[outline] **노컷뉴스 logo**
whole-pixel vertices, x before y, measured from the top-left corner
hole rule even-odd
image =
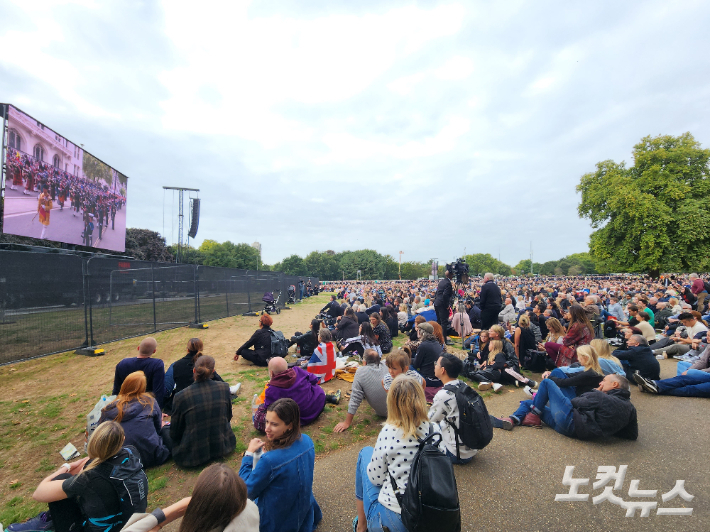
[[[692,516],[693,507],[659,507],[658,500],[639,500],[644,499],[657,498],[658,490],[640,489],[640,480],[631,480],[628,491],[629,500],[625,500],[614,492],[622,489],[628,466],[622,464],[617,468],[613,466],[598,466],[596,480],[592,485],[592,490],[599,490],[603,488],[603,491],[591,499],[595,506],[605,501],[617,505],[626,510],[625,517],[635,517],[638,509],[640,517],[649,517],[654,509],[655,515],[684,516]],[[566,502],[581,502],[588,501],[591,493],[580,493],[580,489],[590,483],[588,478],[573,478],[575,466],[566,466],[563,477],[562,484],[569,487],[569,493],[555,495],[555,501]],[[675,485],[668,491],[660,496],[663,504],[679,498],[688,503],[695,498],[685,490],[685,480],[676,480]],[[684,504],[677,500],[673,505]]]

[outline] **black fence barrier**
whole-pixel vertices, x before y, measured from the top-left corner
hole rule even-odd
[[[98,257],[84,258],[74,255],[0,250],[0,364],[12,362],[152,333],[163,330],[261,310],[265,307],[262,298],[265,292],[273,292],[280,310],[287,304],[289,286],[295,286],[295,300],[300,301],[299,280],[317,282],[317,278],[292,276],[281,273]]]

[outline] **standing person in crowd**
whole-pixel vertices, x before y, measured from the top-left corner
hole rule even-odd
[[[437,392],[433,399],[433,403],[428,413],[428,417],[433,426],[434,430],[440,432],[442,436],[442,444],[451,462],[455,464],[465,464],[471,461],[478,450],[467,447],[457,435],[457,431],[460,427],[460,419],[458,406],[454,389],[467,385],[457,379],[464,364],[455,356],[445,352],[439,359],[435,367],[436,376],[443,382],[443,388]]]
[[[260,328],[256,330],[250,339],[237,350],[233,360],[237,361],[241,355],[247,360],[258,366],[266,367],[268,364],[268,359],[271,358],[271,327],[273,320],[269,314],[265,313],[261,315],[259,320]],[[253,350],[248,348],[254,347]]]
[[[447,332],[449,321],[449,308],[453,292],[453,287],[451,281],[454,273],[447,267],[444,277],[439,281],[434,300],[434,308],[436,313],[437,321],[442,328],[445,345],[452,345],[452,342],[448,339]]]
[[[40,531],[71,532],[75,531],[100,532],[119,528],[133,513],[144,512],[147,506],[148,482],[136,450],[124,445],[124,431],[117,422],[107,421],[98,426],[89,439],[87,450],[88,457],[62,466],[43,480],[32,495],[35,501],[49,503],[49,510],[24,523],[16,523],[7,527],[7,532],[29,532]],[[136,491],[131,497],[125,492],[120,495],[111,480],[112,472],[118,473],[135,481]]]
[[[235,532],[259,532],[259,511],[255,503],[249,500],[245,483],[230,467],[222,463],[215,463],[204,469],[198,477],[191,495],[163,509],[156,509],[150,514],[135,514],[120,532],[144,532],[162,528],[179,518],[183,517],[178,532],[197,532],[212,531]]]
[[[301,423],[299,405],[291,399],[281,398],[268,407],[266,415],[266,441],[256,438],[252,439],[242,460],[239,475],[245,481],[250,499],[256,501],[260,517],[260,532],[312,532],[322,519],[321,510],[313,495],[313,478],[315,455],[314,444],[308,435],[301,433],[300,428]]]
[[[388,326],[383,322],[379,312],[370,313],[370,323],[376,338],[383,354],[389,353],[392,349],[392,342],[390,332]]]
[[[212,380],[212,375],[215,370],[215,362],[212,357],[203,355],[196,360],[194,367],[194,376],[195,382],[174,397],[170,431],[170,437],[173,443],[172,453],[176,464],[182,467],[194,467],[225,456],[236,448],[236,438],[231,428],[232,407],[229,384]]]
[[[498,323],[498,316],[503,307],[501,291],[494,280],[494,275],[491,273],[485,273],[483,280],[483,284],[480,292],[481,328],[487,330],[492,326]]]
[[[442,383],[436,375],[434,369],[437,362],[443,351],[442,346],[434,335],[434,328],[430,323],[424,322],[417,326],[420,342],[412,366],[426,381],[426,392],[431,399],[442,385]]]
[[[691,286],[690,290],[697,298],[697,306],[696,310],[702,314],[705,308],[705,300],[709,294],[705,288],[705,284],[703,280],[699,277],[697,273],[692,273],[688,276],[691,282]]]
[[[153,394],[159,406],[162,408],[165,389],[164,383],[165,375],[165,371],[164,362],[159,359],[152,358],[152,356],[157,350],[157,341],[151,337],[145,337],[138,346],[138,357],[124,358],[116,365],[112,395],[118,395],[124,380],[130,374],[137,371],[141,371],[145,374],[147,381],[147,391]]]
[[[570,321],[568,329],[561,345],[553,342],[545,342],[544,348],[550,358],[557,367],[564,366],[568,366],[577,361],[576,350],[578,346],[589,344],[594,337],[594,330],[584,310],[580,305],[575,304],[570,306],[569,311]]]
[[[356,469],[356,483],[357,515],[353,521],[353,531],[363,532],[387,529],[391,532],[407,532],[401,520],[401,510],[390,480],[390,473],[396,480],[399,492],[403,493],[408,483],[412,457],[419,447],[418,439],[426,437],[430,429],[424,393],[420,384],[413,379],[401,374],[393,382],[387,397],[388,416],[385,424],[379,434],[375,447],[364,447],[359,454]]]
[[[172,444],[169,434],[170,428],[163,425],[161,410],[153,396],[146,393],[146,378],[142,370],[129,374],[124,381],[116,400],[104,407],[99,422],[114,421],[121,424],[125,435],[125,445],[130,445],[138,449],[144,469],[160,465],[166,462],[170,456]]]
[[[373,409],[377,416],[385,418],[387,414],[386,399],[388,394],[381,384],[387,373],[387,367],[381,363],[381,356],[374,349],[367,349],[364,354],[362,365],[355,374],[345,421],[338,423],[333,430],[337,433],[342,432],[351,427],[356,413],[364,398]]]

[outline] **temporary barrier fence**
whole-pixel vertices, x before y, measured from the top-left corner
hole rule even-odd
[[[0,364],[8,363],[88,346],[93,346],[168,329],[261,310],[265,307],[262,298],[265,292],[273,292],[280,310],[287,303],[289,285],[295,286],[295,300],[301,300],[299,281],[317,283],[317,278],[292,276],[279,272],[245,270],[186,264],[161,263],[96,256],[88,258],[68,254],[40,253],[0,250]]]

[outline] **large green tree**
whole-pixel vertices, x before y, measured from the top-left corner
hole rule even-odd
[[[595,230],[590,237],[590,253],[601,272],[646,272],[656,277],[661,271],[707,270],[710,262],[707,250],[710,243],[710,193],[709,169],[710,150],[703,149],[689,132],[677,137],[668,135],[644,138],[633,149],[634,166],[627,168],[625,164],[609,160],[597,163],[596,171],[583,175],[577,189],[582,196],[578,209],[580,216],[589,219]]]
[[[219,243],[213,240],[205,240],[198,249],[203,259],[202,265],[213,266],[253,270],[257,269],[259,254],[255,248],[245,243],[235,244],[230,241]]]
[[[478,254],[467,255],[464,257],[469,267],[469,272],[471,276],[482,275],[486,273],[490,273],[508,276],[512,274],[512,270],[510,266],[500,261],[489,254],[476,253]]]
[[[145,229],[127,228],[126,232],[125,249],[125,254],[140,260],[164,262],[174,262],[175,258],[166,244],[165,239],[157,232]]]

